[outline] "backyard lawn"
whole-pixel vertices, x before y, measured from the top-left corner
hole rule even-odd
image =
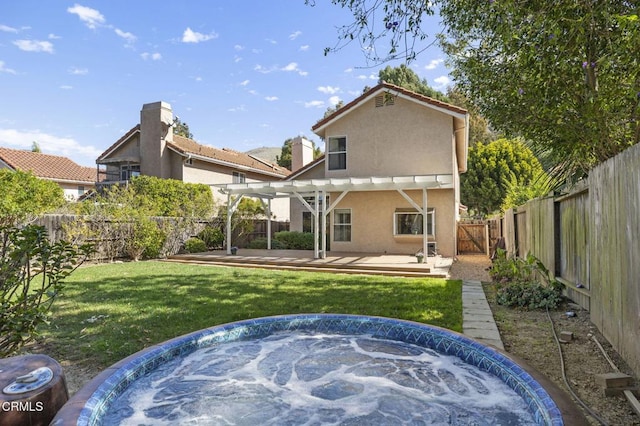
[[[52,356],[103,368],[147,346],[196,330],[243,319],[282,314],[309,313],[343,313],[391,317],[427,323],[458,331],[462,330],[461,282],[441,279],[392,278],[355,275],[230,268],[149,261],[81,267],[67,279],[64,292],[53,304],[51,324],[41,330]]]

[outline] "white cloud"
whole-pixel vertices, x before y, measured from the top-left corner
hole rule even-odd
[[[323,107],[325,104],[325,102],[320,100],[312,100],[314,101],[305,102],[304,104],[305,108],[314,108],[312,107],[318,108]]]
[[[12,74],[16,74],[18,73],[14,70],[10,68],[6,67],[4,61],[0,61],[0,72],[2,72]]]
[[[237,56],[234,56],[234,63],[238,63],[238,62],[242,61],[243,58],[239,56],[235,55]]]
[[[162,55],[160,53],[156,52],[153,53],[145,52],[140,55],[143,60],[150,60],[157,61],[162,59]]]
[[[357,78],[361,80],[378,80],[378,76],[372,73],[373,74],[367,75],[358,75]]]
[[[308,72],[304,71],[301,70],[296,62],[292,62],[280,69],[281,71],[290,72],[297,72],[299,75],[304,76],[308,75]]]
[[[245,47],[241,45],[237,44],[233,46],[236,51],[241,51],[245,49]]]
[[[136,40],[136,36],[129,32],[127,32],[123,31],[118,28],[115,28],[115,33],[126,41],[127,44],[131,44],[135,42]]]
[[[73,86],[67,85],[64,85],[60,86],[60,89],[65,90],[72,90],[73,88]]]
[[[269,43],[275,45],[277,44],[277,41],[273,39],[267,38],[268,39],[264,39]]]
[[[184,32],[182,38],[182,42],[187,43],[198,43],[218,38],[218,34],[214,32],[209,34],[205,34],[193,31],[189,26]]]
[[[289,35],[289,39],[292,40],[294,40],[299,37],[302,33],[302,32],[298,30]]]
[[[61,39],[62,37],[52,33],[51,33],[48,35],[48,39],[52,40]]]
[[[429,64],[427,64],[424,68],[427,70],[432,70],[436,68],[445,61],[442,59],[433,59],[435,60],[431,60]]]
[[[0,24],[0,31],[6,32],[17,33],[18,33],[18,29],[4,25]]]
[[[329,104],[332,106],[334,106],[338,104],[341,100],[339,96],[331,96],[329,99]]]
[[[47,41],[27,40],[17,40],[12,43],[19,48],[24,51],[35,52],[39,52],[54,53],[53,44]]]
[[[349,73],[353,72],[353,68],[348,68],[344,70],[345,73]]]
[[[301,46],[300,46],[299,50],[302,51],[308,51],[310,47],[309,45],[303,45]]]
[[[96,27],[105,23],[105,18],[98,10],[83,6],[76,3],[73,7],[69,7],[66,11],[72,14],[76,14],[82,22],[84,22],[86,26],[94,30]]]
[[[433,88],[439,89],[443,89],[447,87],[451,81],[447,76],[442,76],[435,78],[434,81],[437,85]]]
[[[338,87],[326,86],[321,86],[317,87],[317,90],[325,94],[334,94],[339,92],[340,90],[340,88]]]
[[[82,144],[71,138],[60,137],[42,132],[38,130],[28,130],[4,129],[0,128],[0,145],[24,149],[31,149],[33,141],[37,141],[43,152],[57,155],[68,156],[81,156],[96,159],[103,151],[95,147]]]
[[[256,90],[252,89],[247,91],[249,92],[248,93],[252,95],[258,95],[258,92]]]
[[[266,99],[264,100],[271,101],[277,101],[279,98],[276,96],[268,96],[264,98]]]
[[[239,84],[242,86],[246,86],[250,83],[250,79],[249,81],[248,79],[243,81]]]
[[[275,68],[273,67],[269,68],[263,67],[264,66],[258,64],[254,67],[254,71],[255,71],[259,72],[263,74],[267,74],[275,70]]]
[[[68,72],[73,75],[85,75],[89,73],[88,69],[84,68],[71,67]]]
[[[230,112],[246,112],[247,110],[245,105],[239,105],[241,106],[230,108],[227,110]]]

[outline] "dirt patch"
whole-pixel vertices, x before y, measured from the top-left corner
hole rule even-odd
[[[624,372],[633,376],[632,371],[590,321],[589,312],[572,303],[565,303],[559,309],[549,312],[553,324],[553,328],[546,311],[532,311],[507,308],[496,304],[494,285],[486,284],[484,288],[506,351],[525,360],[528,364],[547,377],[568,394],[567,386],[564,382],[558,348],[552,330],[556,330],[557,336],[563,331],[573,332],[573,341],[561,345],[567,380],[576,395],[604,422],[611,425],[640,425],[640,417],[634,413],[624,396],[605,397],[603,392],[595,383],[595,374],[614,372],[612,368],[601,352],[591,336],[596,338],[619,369]],[[491,281],[486,268],[490,266],[490,260],[485,256],[459,256],[452,266],[450,271],[452,278],[474,280]],[[592,425],[601,424],[580,407]],[[576,316],[568,316],[566,312],[573,312]]]

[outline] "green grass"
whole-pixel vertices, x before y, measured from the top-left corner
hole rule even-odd
[[[55,357],[103,368],[147,346],[196,330],[238,320],[272,315],[304,313],[342,313],[391,317],[427,323],[458,331],[462,328],[461,282],[441,279],[411,279],[321,273],[273,271],[254,269],[229,268],[150,261],[132,263],[89,266],[78,269],[67,279],[64,293],[54,302],[51,324],[42,330],[48,350]]]

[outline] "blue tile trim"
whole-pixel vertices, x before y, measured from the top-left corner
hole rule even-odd
[[[524,399],[538,425],[563,425],[562,416],[557,406],[542,386],[519,366],[499,352],[461,335],[442,328],[414,322],[387,318],[336,314],[301,314],[269,317],[245,320],[209,328],[174,339],[140,352],[122,365],[98,387],[86,403],[78,419],[77,425],[99,425],[103,416],[113,401],[126,390],[129,385],[158,366],[178,357],[182,357],[200,348],[231,341],[257,339],[282,331],[300,330],[341,334],[369,334],[375,337],[412,343],[448,355],[453,355],[474,366],[499,378]]]

